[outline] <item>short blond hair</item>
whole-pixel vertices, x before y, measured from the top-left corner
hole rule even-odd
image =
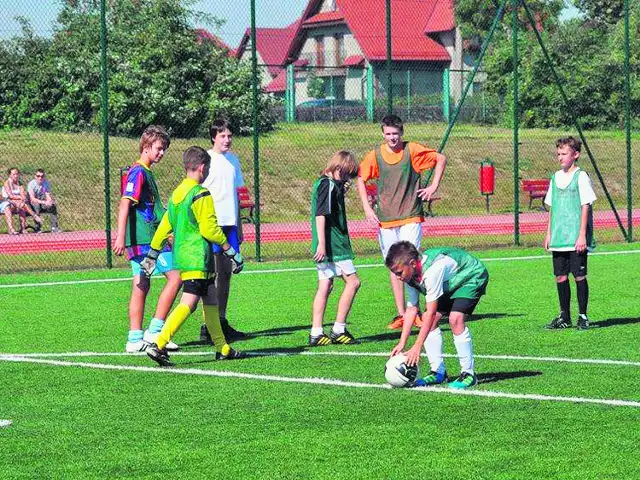
[[[165,151],[169,148],[170,142],[170,137],[166,130],[161,126],[151,125],[146,128],[143,133],[140,139],[140,144],[139,149],[141,154],[144,150],[144,149],[152,145],[158,140],[162,140]]]
[[[325,169],[320,174],[325,174],[339,172],[340,178],[344,180],[358,176],[357,175],[358,169],[355,157],[353,153],[345,150],[342,150],[335,153],[329,160]]]

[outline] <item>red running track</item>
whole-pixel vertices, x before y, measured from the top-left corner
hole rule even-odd
[[[105,233],[99,230],[15,235],[0,234],[0,254],[12,255],[62,251],[85,251],[105,248]],[[426,237],[443,236],[443,237],[477,235],[508,235],[514,233],[514,215],[506,214],[459,217],[428,217],[423,224],[423,232]],[[261,225],[261,241],[265,243],[286,242],[309,242],[311,238],[310,222],[298,222],[296,223],[270,223]],[[529,233],[543,233],[547,228],[547,214],[543,212],[528,212],[520,214],[520,232],[524,234]],[[349,222],[350,238],[357,239],[366,238],[374,240],[377,236],[377,228],[370,226],[364,220]],[[617,222],[613,213],[609,211],[601,211],[594,214],[595,229],[608,229],[617,228]],[[244,225],[244,241],[249,242],[255,241],[255,227],[251,225]],[[633,211],[633,226],[640,225],[640,209]],[[626,227],[626,211],[621,216],[622,223]]]

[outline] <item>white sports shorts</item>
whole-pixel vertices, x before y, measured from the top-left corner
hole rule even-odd
[[[422,234],[422,227],[421,223],[410,223],[399,227],[387,228],[380,228],[378,237],[379,243],[383,257],[385,260],[390,247],[395,243],[401,241],[408,241],[414,245],[419,251],[420,249]]]
[[[327,280],[337,276],[350,275],[356,272],[356,269],[351,259],[334,262],[324,262],[316,264],[318,273],[319,280]]]

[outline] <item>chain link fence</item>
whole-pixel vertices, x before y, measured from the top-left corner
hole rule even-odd
[[[229,117],[236,127],[233,150],[240,157],[248,194],[243,208],[246,257],[255,260],[310,259],[310,201],[312,185],[332,154],[341,149],[352,150],[359,159],[383,142],[379,119],[393,112],[405,120],[405,138],[441,151],[448,157],[447,170],[424,223],[423,245],[453,245],[474,249],[513,245],[541,245],[548,219],[538,191],[525,190],[526,181],[546,179],[559,168],[555,156],[555,139],[571,134],[586,140],[579,165],[590,173],[599,199],[594,206],[598,240],[606,242],[638,239],[631,218],[640,219],[633,161],[640,153],[631,129],[640,125],[638,7],[625,5],[629,13],[601,25],[584,18],[553,19],[537,9],[540,2],[505,1],[500,8],[486,12],[482,34],[463,35],[466,18],[450,0],[379,0],[365,2],[351,0],[237,1],[228,7],[208,0],[71,0],[51,2],[9,0],[0,15],[0,172],[5,186],[30,193],[42,188],[42,169],[57,210],[59,231],[52,231],[52,214],[43,212],[42,233],[34,233],[35,215],[18,200],[8,208],[6,194],[0,225],[0,272],[125,266],[124,259],[111,254],[120,192],[120,170],[137,161],[140,134],[148,124],[165,125],[173,135],[170,149],[154,168],[163,204],[182,178],[181,153],[192,144],[209,149],[208,126],[219,114]],[[355,187],[347,194],[347,210],[354,249],[358,255],[378,254],[377,229],[367,224]],[[487,175],[481,188],[481,163]],[[9,179],[17,168],[20,182]],[[21,213],[27,226],[21,233]]]

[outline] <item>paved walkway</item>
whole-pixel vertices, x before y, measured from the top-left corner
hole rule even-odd
[[[0,234],[0,254],[10,255],[62,251],[79,251],[101,249],[105,249],[105,232],[98,230],[14,235]],[[514,233],[514,219],[512,214],[491,214],[485,215],[458,217],[440,216],[427,218],[423,225],[423,232],[426,237],[443,236],[491,235],[509,235]],[[308,242],[311,238],[310,222],[270,223],[261,225],[261,241],[265,243],[286,242]],[[547,214],[543,212],[528,212],[520,214],[520,233],[543,233],[547,225]],[[373,239],[377,237],[377,228],[371,226],[366,222],[361,220],[349,222],[350,237],[354,239],[367,238]],[[595,212],[594,219],[596,229],[608,229],[617,228],[617,223],[613,212],[607,211]],[[255,227],[247,223],[244,227],[245,242],[255,242]],[[633,211],[633,226],[640,226],[640,208]],[[626,211],[619,214],[626,229]]]

